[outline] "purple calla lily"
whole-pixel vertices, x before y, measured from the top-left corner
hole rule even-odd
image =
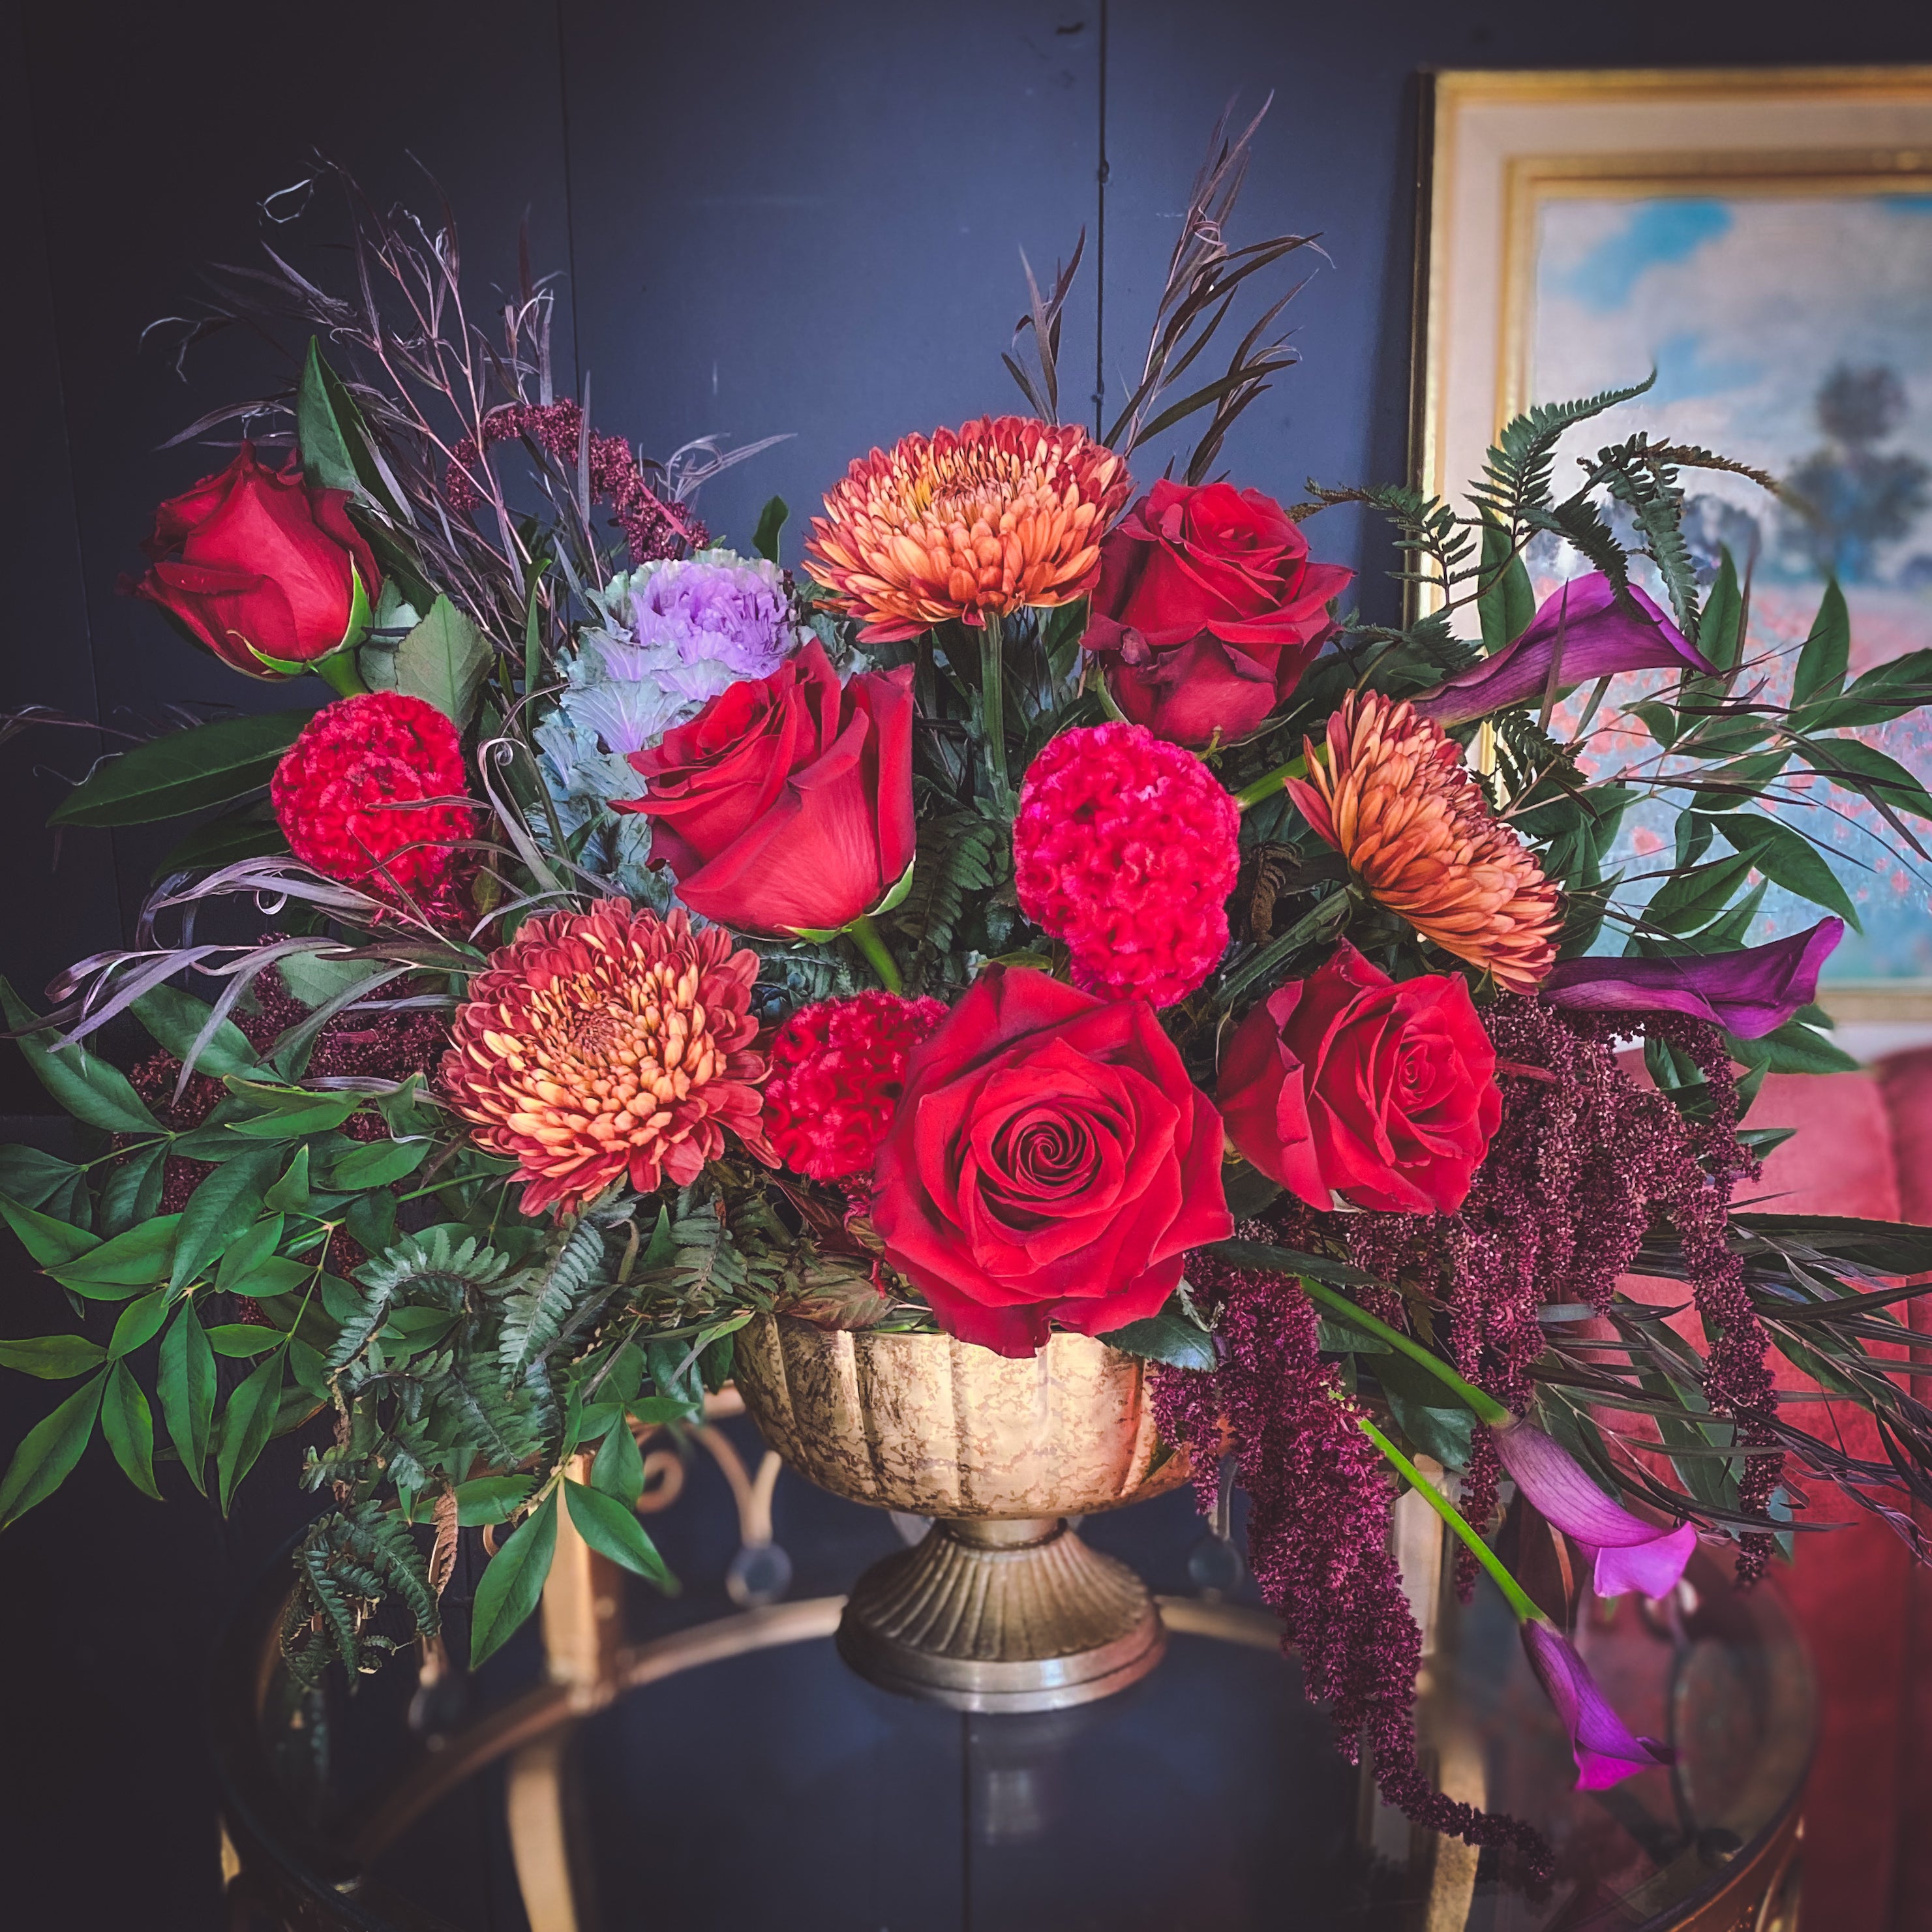
[[[1676,1751],[1658,1739],[1633,1735],[1604,1697],[1578,1653],[1559,1631],[1545,1622],[1532,1619],[1521,1625],[1522,1641],[1531,1664],[1569,1735],[1578,1772],[1577,1789],[1587,1791],[1603,1790],[1636,1772],[1675,1762]]]
[[[1647,594],[1630,586],[1622,602],[1606,576],[1594,573],[1568,581],[1540,605],[1528,625],[1514,643],[1410,701],[1418,713],[1447,729],[1482,718],[1544,692],[1561,644],[1557,676],[1565,689],[1619,673],[1648,668],[1680,668],[1714,675],[1716,669],[1684,638]]]
[[[1520,1423],[1496,1432],[1496,1446],[1504,1466],[1528,1500],[1548,1521],[1592,1552],[1597,1594],[1610,1598],[1635,1589],[1651,1599],[1664,1598],[1675,1587],[1696,1546],[1696,1530],[1690,1522],[1662,1528],[1626,1510],[1601,1490],[1579,1464],[1550,1436],[1528,1424]]]
[[[1815,999],[1820,970],[1844,934],[1844,921],[1832,915],[1805,932],[1770,944],[1718,954],[1647,958],[1588,957],[1558,963],[1539,989],[1542,998],[1558,1006],[1604,1011],[1676,1011],[1712,1021],[1742,1039],[1758,1039],[1774,1030]]]

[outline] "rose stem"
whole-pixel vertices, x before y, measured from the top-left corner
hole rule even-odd
[[[899,970],[868,914],[852,922],[846,929],[876,973],[885,989],[897,994],[903,991],[903,982]]]
[[[340,650],[314,662],[312,668],[334,690],[344,697],[367,694],[369,688],[359,674],[352,650]]]
[[[986,612],[981,639],[982,713],[995,800],[1004,809],[1009,793],[1004,694],[1003,627],[998,612]]]
[[[1500,1559],[1460,1511],[1366,1416],[1358,1416],[1357,1424],[1388,1462],[1402,1475],[1447,1523],[1496,1583],[1520,1621],[1550,1624],[1550,1618],[1532,1600]]]
[[[1262,802],[1281,789],[1285,780],[1306,776],[1306,754],[1300,754],[1279,766],[1232,794],[1238,809],[1244,812]]]
[[[1297,1277],[1304,1292],[1318,1304],[1333,1310],[1352,1324],[1365,1330],[1426,1367],[1445,1384],[1485,1425],[1494,1429],[1507,1429],[1516,1420],[1510,1411],[1480,1389],[1466,1381],[1426,1347],[1372,1316],[1341,1293],[1307,1277]]]

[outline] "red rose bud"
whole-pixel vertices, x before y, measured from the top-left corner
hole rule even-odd
[[[1034,970],[988,966],[936,1034],[911,1054],[902,1096],[874,1166],[872,1213],[888,1261],[924,1294],[946,1332],[1011,1357],[1028,1357],[1046,1341],[1050,1324],[1102,1335],[1156,1313],[1180,1280],[1185,1252],[1232,1232],[1220,1179],[1222,1124],[1144,1000],[1102,1001]]]
[[[1108,689],[1124,714],[1164,738],[1192,746],[1250,734],[1288,695],[1334,627],[1327,605],[1353,578],[1350,568],[1310,561],[1306,538],[1272,498],[1222,482],[1191,488],[1164,479],[1130,511],[1104,542],[1084,647],[1106,657]]]
[[[1464,980],[1454,975],[1426,975],[1396,982],[1345,942],[1315,974],[1285,984],[1246,1016],[1222,1058],[1216,1096],[1230,1139],[1249,1162],[1318,1210],[1330,1209],[1337,1196],[1353,1206],[1393,1213],[1451,1213],[1462,1204],[1502,1115],[1493,1046],[1478,1019]]]
[[[670,866],[682,903],[703,917],[742,929],[776,934],[839,929],[879,906],[910,866],[916,846],[911,781],[912,667],[860,674],[842,688],[822,646],[814,639],[768,678],[733,684],[692,719],[628,760],[647,784],[644,798],[610,801],[616,811],[640,812],[653,820],[652,858]]]
[[[143,546],[154,566],[133,587],[134,594],[160,605],[192,638],[232,668],[263,679],[280,679],[358,640],[381,582],[371,550],[346,514],[349,492],[308,485],[295,462],[278,474],[262,466],[246,442],[228,468],[157,508],[154,532]]]

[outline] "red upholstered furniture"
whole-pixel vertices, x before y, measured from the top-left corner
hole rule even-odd
[[[1899,1538],[1869,1516],[1844,1530],[1798,1538],[1796,1564],[1778,1577],[1810,1635],[1822,1694],[1822,1731],[1806,1805],[1805,1920],[1834,1932],[1932,1932],[1932,1579],[1915,1570]],[[1768,1078],[1750,1118],[1755,1124],[1797,1126],[1801,1131],[1770,1156],[1761,1185],[1740,1193],[1772,1197],[1793,1211],[1879,1216],[1932,1223],[1932,1048],[1882,1060],[1868,1073]],[[1827,1490],[1811,1496],[1812,1516],[1832,1521],[1864,1514]],[[1864,1454],[1877,1451],[1868,1419],[1853,1416],[1840,1426],[1863,1425]],[[1932,1329],[1932,1296],[1914,1323]],[[1816,1427],[1821,1410],[1807,1410],[1806,1426]]]

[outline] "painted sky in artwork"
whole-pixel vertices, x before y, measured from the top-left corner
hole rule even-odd
[[[1532,391],[1538,400],[1580,396],[1658,372],[1653,392],[1573,433],[1558,459],[1558,481],[1580,455],[1640,428],[1720,451],[1772,472],[1815,506],[1810,518],[1795,514],[1738,478],[1693,478],[1692,539],[1711,560],[1722,541],[1753,576],[1752,650],[1778,677],[1777,656],[1802,641],[1828,568],[1840,576],[1852,611],[1854,672],[1912,649],[1932,648],[1932,196],[1554,197],[1540,208],[1531,357]],[[1837,821],[1822,807],[1809,832],[1826,826],[1868,930],[1847,939],[1831,970],[1834,978],[1932,977],[1932,864],[1914,856],[1860,801],[1842,800],[1853,822]],[[1932,782],[1932,723],[1907,718],[1864,736]],[[1792,929],[1818,915],[1774,891],[1759,937]],[[1658,850],[1670,814],[1631,826],[1634,856]],[[1577,563],[1532,555],[1540,589]]]

